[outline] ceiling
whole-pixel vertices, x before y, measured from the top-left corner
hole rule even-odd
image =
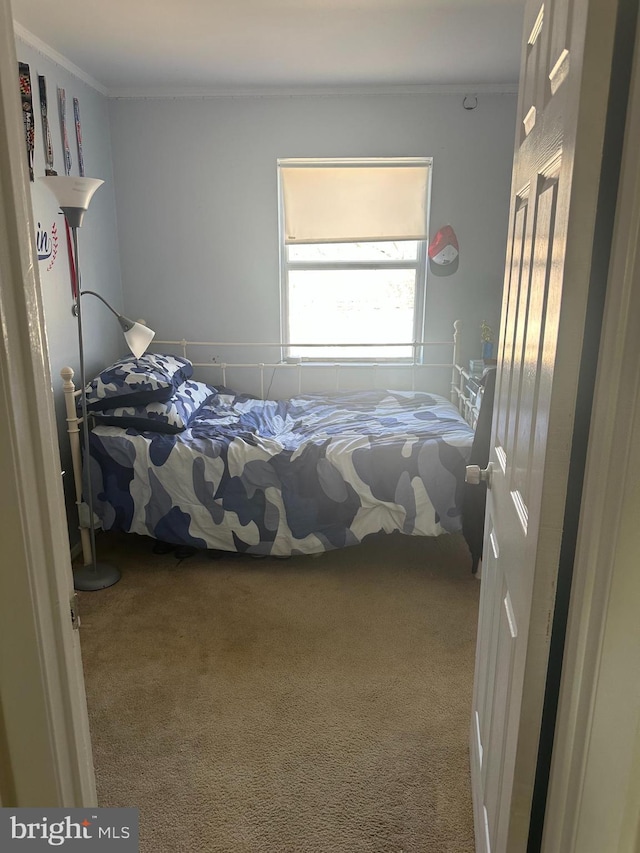
[[[175,91],[213,91],[283,87],[376,87],[425,85],[514,84],[518,77],[524,0],[179,0],[41,0],[11,0],[19,36],[25,30],[70,61],[101,85],[110,95]]]

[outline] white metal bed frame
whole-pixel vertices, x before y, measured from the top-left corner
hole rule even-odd
[[[176,340],[153,340],[150,346],[180,347],[183,358],[190,358],[195,368],[213,368],[221,371],[222,384],[226,386],[226,374],[228,369],[244,368],[258,370],[260,377],[260,398],[265,398],[265,370],[292,370],[297,372],[297,393],[302,393],[302,373],[323,370],[334,370],[334,391],[340,390],[340,378],[342,370],[368,371],[373,383],[369,387],[377,387],[377,375],[379,370],[410,370],[411,390],[415,390],[417,373],[425,369],[449,368],[452,372],[451,385],[451,401],[457,404],[459,393],[458,372],[454,367],[460,363],[460,346],[459,339],[460,321],[456,320],[453,325],[453,337],[445,341],[419,341],[408,343],[339,343],[287,344],[287,348],[326,348],[331,347],[336,349],[378,347],[412,347],[413,358],[396,361],[386,359],[379,362],[323,359],[316,361],[292,357],[285,360],[272,362],[235,362],[219,361],[215,358],[209,361],[197,361],[190,357],[190,347],[220,348],[276,348],[282,350],[284,345],[280,342],[223,342]],[[423,362],[416,356],[425,347],[448,347],[453,349],[453,362]]]
[[[456,320],[453,325],[453,337],[447,341],[423,341],[401,344],[395,343],[381,345],[402,347],[412,346],[413,358],[408,360],[375,362],[330,361],[326,360],[314,362],[300,359],[272,362],[220,362],[216,360],[201,362],[191,359],[194,368],[213,368],[222,372],[222,384],[226,385],[227,369],[244,368],[258,370],[260,377],[260,397],[264,399],[265,378],[264,370],[296,370],[298,393],[302,393],[302,375],[320,369],[334,371],[334,391],[340,390],[341,371],[346,369],[373,374],[373,383],[366,386],[375,388],[378,371],[387,369],[410,370],[411,390],[415,390],[417,373],[424,369],[451,369],[451,400],[460,411],[465,390],[460,387],[460,321]],[[80,434],[82,419],[77,412],[77,399],[81,392],[73,383],[74,371],[69,365],[61,369],[65,402],[67,430],[70,445],[83,560],[85,565],[91,562],[88,505],[82,500],[82,454]],[[171,341],[153,339],[152,346],[181,347],[183,357],[187,358],[191,347],[227,348],[232,347],[275,347],[282,350],[282,343],[226,342],[189,341],[185,339]],[[424,347],[452,347],[452,362],[430,363],[419,361],[417,357]],[[298,348],[305,347],[355,347],[382,346],[379,344],[290,344]]]

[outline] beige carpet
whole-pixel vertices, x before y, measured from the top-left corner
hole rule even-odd
[[[138,806],[141,814],[141,852],[152,853],[472,853],[473,835],[468,766],[468,740],[479,583],[470,575],[467,548],[458,535],[427,539],[391,536],[319,557],[257,560],[230,555],[214,562],[204,553],[178,563],[174,555],[152,556],[150,540],[132,536],[101,535],[98,555],[118,564],[124,573],[120,583],[108,590],[81,594],[82,642],[99,797],[101,806]]]

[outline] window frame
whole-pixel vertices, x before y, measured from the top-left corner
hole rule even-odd
[[[413,347],[413,357],[373,356],[369,358],[360,356],[356,357],[341,356],[338,360],[342,362],[365,363],[404,363],[423,360],[424,347],[416,345],[423,340],[426,312],[427,262],[428,239],[417,240],[417,251],[415,260],[402,260],[341,261],[329,262],[289,260],[289,246],[285,243],[284,226],[284,202],[280,168],[294,162],[318,167],[340,165],[405,165],[418,164],[427,166],[426,213],[426,231],[428,235],[431,204],[431,189],[433,165],[433,157],[419,157],[405,158],[392,157],[388,158],[320,158],[296,159],[282,158],[277,161],[279,264],[280,280],[280,336],[283,360],[325,363],[335,362],[335,358],[319,356],[298,357],[290,354],[290,346],[307,342],[291,340],[289,336],[289,272],[303,270],[359,270],[410,269],[415,270],[415,294],[413,318],[413,340],[401,342]],[[355,342],[352,346],[364,346]]]

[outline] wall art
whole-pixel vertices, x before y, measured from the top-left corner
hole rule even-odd
[[[58,87],[57,92],[60,123],[64,157],[64,165],[65,175],[70,175],[72,162],[66,123],[66,94],[63,88]],[[65,216],[65,229],[70,275],[72,295],[75,301],[77,298],[77,281],[72,243],[70,230]]]
[[[45,163],[45,175],[54,176],[58,174],[54,169],[54,154],[52,141],[48,117],[48,110],[46,84],[46,78],[42,75],[38,75],[40,108],[44,145]]]
[[[34,140],[35,136],[34,129],[34,118],[32,100],[32,91],[29,65],[25,63],[19,62],[19,77],[24,129],[28,163],[30,181],[34,181]]]
[[[43,228],[40,222],[37,223],[36,240],[36,247],[39,262],[47,261],[46,271],[50,271],[54,265],[58,252],[58,232],[55,220],[51,225],[49,230]]]
[[[64,89],[58,87],[57,91],[60,122],[64,156],[64,167],[65,175],[70,175],[72,162],[66,123],[66,94]]]
[[[82,139],[80,119],[79,102],[78,98],[73,98],[74,119],[77,145],[79,174],[81,177],[85,177],[82,143]]]

